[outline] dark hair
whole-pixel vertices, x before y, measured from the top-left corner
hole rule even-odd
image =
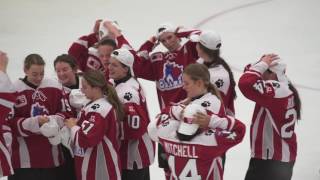
[[[116,112],[117,118],[119,120],[123,120],[124,116],[124,109],[122,104],[120,101],[116,91],[115,91],[114,87],[109,84],[106,80],[104,75],[101,71],[97,70],[90,70],[83,73],[83,77],[88,83],[91,87],[97,87],[101,88],[109,103],[112,105]]]
[[[191,79],[195,81],[200,80],[202,80],[207,88],[208,92],[210,92],[215,95],[221,100],[221,97],[219,92],[215,86],[210,82],[210,74],[207,67],[206,66],[201,64],[196,63],[194,64],[190,64],[184,69],[183,73],[189,75]]]
[[[112,49],[116,49],[117,47],[117,42],[116,44],[115,40],[109,38],[109,37],[105,37],[103,38],[98,42],[96,47],[98,47],[104,45],[108,45],[112,47],[114,48]]]
[[[234,79],[234,77],[230,67],[222,57],[220,57],[220,49],[216,50],[212,50],[206,47],[200,43],[198,43],[200,48],[207,54],[212,61],[212,64],[210,65],[216,66],[221,64],[227,71],[229,75],[231,88],[232,89],[232,93],[233,99],[236,99],[236,93],[235,89],[236,83]]]
[[[198,130],[192,135],[188,135],[182,134],[177,131],[176,132],[177,138],[181,141],[190,141],[191,140],[196,136],[201,133],[201,129],[199,127]]]
[[[31,54],[27,56],[24,61],[24,68],[26,69],[30,69],[31,65],[43,65],[44,67],[45,63],[45,62],[41,56],[37,54]]]
[[[70,66],[73,70],[77,70],[77,64],[74,58],[75,57],[73,57],[70,55],[66,54],[62,54],[62,55],[57,56],[55,60],[54,61],[54,68],[56,69],[55,67],[57,63],[63,62],[69,64]]]
[[[301,102],[300,97],[298,92],[291,82],[289,82],[289,88],[293,93],[294,97],[295,109],[297,113],[297,118],[298,120],[301,119]]]

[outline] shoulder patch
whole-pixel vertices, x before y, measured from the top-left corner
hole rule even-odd
[[[131,92],[126,92],[124,95],[124,99],[127,99],[125,100],[130,101],[131,100],[133,96]]]
[[[272,84],[273,87],[276,88],[280,88],[280,83],[276,82],[273,81]]]
[[[85,112],[86,114],[90,112],[93,112],[98,113],[103,117],[105,117],[109,112],[112,108],[112,106],[106,99],[102,98],[98,100],[97,100],[94,102],[90,104],[85,107]]]
[[[159,61],[163,60],[163,53],[161,52],[156,52],[158,53],[153,53],[151,56],[151,61],[156,62],[154,61]]]
[[[100,105],[98,104],[93,104],[90,108],[94,110],[96,110],[100,108]]]
[[[203,101],[201,104],[201,106],[206,107],[208,107],[212,104],[208,101]]]
[[[207,136],[210,136],[214,134],[216,132],[212,129],[208,129],[207,132],[206,130],[204,134]]]
[[[222,79],[217,79],[219,80],[215,81],[215,84],[217,88],[221,88],[223,86],[224,82]]]

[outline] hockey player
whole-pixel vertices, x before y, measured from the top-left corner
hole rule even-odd
[[[75,60],[71,55],[63,54],[61,55],[56,57],[56,58],[54,61],[54,68],[55,70],[60,83],[64,86],[70,89],[78,89],[79,87],[79,75],[77,74],[78,68],[78,67]]]
[[[186,93],[182,89],[183,84],[182,79],[182,72],[187,65],[193,63],[199,58],[195,47],[197,44],[188,40],[183,44],[181,44],[181,38],[188,38],[191,34],[200,32],[195,30],[189,31],[183,31],[170,23],[164,23],[158,27],[156,35],[152,37],[141,46],[138,53],[142,60],[135,62],[137,69],[136,76],[142,78],[156,82],[157,88],[158,100],[161,109],[167,106],[172,102],[178,102],[186,97]],[[166,156],[161,146],[158,146],[158,157],[159,167],[164,168],[166,177],[170,176],[170,172],[168,168]],[[158,41],[169,51],[163,52],[156,52],[149,55],[154,48],[159,44]]]
[[[120,151],[120,156],[122,163],[122,180],[136,179],[145,180],[150,180],[149,167],[154,162],[155,149],[155,145],[147,133],[147,127],[150,121],[143,90],[139,82],[135,79],[133,69],[134,57],[129,50],[122,48],[114,51],[111,56],[109,66],[109,77],[114,80],[115,88],[121,101],[124,105],[126,115],[124,119],[121,123],[122,131]]]
[[[156,120],[149,124],[148,131],[153,140],[160,142],[163,146],[165,151],[168,155],[168,162],[171,172],[170,179],[180,180],[185,179],[204,179],[223,180],[223,174],[222,161],[220,156],[230,148],[241,142],[245,133],[245,126],[240,121],[236,120],[232,117],[226,118],[222,118],[211,112],[205,107],[201,105],[196,100],[186,106],[184,109],[180,106],[172,106],[170,112],[160,114]],[[211,119],[206,127],[200,128],[199,124],[194,123],[194,116],[196,112],[210,113],[212,118]]]
[[[65,88],[66,96],[69,96],[70,93],[72,89],[79,89],[79,75],[77,74],[77,70],[78,70],[76,62],[72,56],[67,54],[63,54],[59,56],[54,60],[54,68],[57,74],[57,76],[59,80]],[[64,159],[65,160],[62,166],[61,167],[61,179],[68,180],[76,180],[75,167],[74,163],[74,159],[68,148],[63,145],[62,148]],[[73,117],[77,117],[77,113],[76,108],[72,107],[72,115]],[[67,101],[65,102],[69,104],[69,102]],[[70,98],[66,98],[67,100]]]
[[[182,79],[182,73],[185,66],[195,62],[198,58],[196,47],[196,43],[189,40],[183,44],[181,44],[181,38],[188,38],[191,34],[200,33],[200,31],[194,30],[186,31],[182,31],[181,28],[175,26],[169,23],[161,24],[157,31],[156,36],[152,36],[149,40],[142,45],[137,53],[138,56],[135,59],[134,66],[133,66],[136,77],[145,79],[155,81],[157,86],[158,100],[161,109],[169,105],[173,102],[178,102],[186,98],[186,93],[182,88],[183,84]],[[126,47],[130,49],[131,47],[120,31],[116,27],[112,26],[110,22],[103,23],[111,34],[112,32],[118,43],[118,47]],[[159,147],[158,157],[159,167],[164,168],[166,177],[169,177],[170,175],[166,159],[166,154],[163,152],[161,147]],[[156,52],[148,56],[151,52],[159,43],[160,42],[169,50],[165,52]]]
[[[220,99],[219,93],[215,86],[210,83],[210,75],[208,70],[203,64],[189,64],[184,70],[183,77],[184,89],[187,93],[187,100],[181,102],[175,105],[170,106],[163,110],[159,118],[157,126],[158,131],[149,130],[149,134],[153,138],[155,132],[159,134],[160,141],[164,146],[164,150],[169,156],[168,160],[170,169],[172,172],[170,178],[177,179],[183,179],[187,177],[198,179],[207,179],[211,177],[214,179],[222,179],[223,173],[221,156],[227,149],[241,141],[244,134],[244,125],[236,120],[236,126],[234,126],[236,119],[226,116],[223,104]],[[198,130],[198,125],[194,130],[194,132],[185,133],[179,132],[180,122],[183,119],[182,112],[187,110],[183,106],[195,104],[203,108],[205,113],[212,116],[211,120],[205,123],[198,121],[202,129]],[[163,141],[161,142],[161,138],[168,140],[172,140],[174,144],[182,148],[191,148],[191,146],[184,146],[184,141],[190,141],[189,145],[194,144],[204,145],[203,153],[196,154],[192,157],[184,154],[174,154]],[[232,131],[234,127],[240,128],[236,134],[238,139],[235,141],[228,141],[227,138],[231,133],[226,133],[222,130]],[[161,128],[167,129],[162,136]],[[215,129],[207,132],[205,128],[209,128]],[[215,137],[217,139],[223,138],[218,141],[214,141]],[[185,152],[190,152],[191,149],[186,149]],[[206,153],[204,152],[212,152],[212,155]],[[193,119],[189,115],[187,119]],[[171,126],[171,121],[175,124]],[[178,129],[178,133],[174,131]],[[208,139],[204,138],[206,137],[211,137]],[[169,119],[174,119],[176,120],[168,120]],[[214,140],[208,140],[212,138]]]
[[[235,116],[234,101],[236,97],[235,85],[236,85],[232,72],[229,66],[224,59],[220,57],[221,38],[220,35],[215,32],[211,31],[204,31],[199,35],[192,35],[191,38],[192,41],[197,42],[196,48],[200,58],[196,62],[206,65],[208,67],[210,74],[210,79],[211,83],[215,85],[219,92],[226,110],[226,113],[231,116]],[[223,155],[223,167],[225,164],[225,155]]]
[[[0,163],[0,177],[5,176],[11,175],[13,174],[13,170],[11,160],[11,149],[12,137],[11,130],[9,126],[7,121],[12,117],[13,113],[13,108],[15,100],[15,91],[7,74],[6,73],[7,66],[8,62],[8,58],[5,52],[0,51]]]
[[[224,104],[226,109],[226,113],[231,116],[234,116],[235,111],[234,110],[234,101],[236,97],[235,85],[236,85],[231,69],[224,59],[220,55],[221,39],[220,35],[213,31],[204,31],[199,35],[191,35],[191,41],[198,42],[196,46],[197,51],[200,58],[196,62],[206,65],[208,67],[210,74],[210,79],[211,83],[215,85],[219,91]]]
[[[239,87],[244,96],[256,103],[252,119],[250,138],[251,144],[251,158],[248,170],[246,176],[245,180],[253,180],[257,179],[262,180],[290,180],[292,175],[293,168],[297,154],[297,143],[295,131],[295,124],[300,118],[300,114],[301,102],[297,91],[288,79],[285,74],[286,65],[280,61],[278,55],[272,54],[266,54],[255,64],[247,66],[244,73],[240,78],[239,83]]]
[[[9,121],[12,129],[13,135],[12,157],[15,174],[7,178],[10,180],[22,180],[26,179],[41,180],[55,180],[59,179],[59,172],[56,167],[60,166],[63,162],[62,152],[54,136],[58,133],[59,127],[63,126],[63,119],[66,117],[63,91],[62,89],[62,85],[55,80],[44,78],[44,67],[45,63],[41,56],[37,54],[30,54],[25,58],[24,65],[25,78],[17,80],[13,85],[17,93],[17,97],[15,105],[15,115],[13,119]]]
[[[191,122],[193,118],[194,113],[190,113],[190,111],[201,110],[205,111],[201,105],[195,104],[188,104],[184,111],[183,118],[184,120],[171,119],[169,115],[165,113],[158,116],[157,120],[155,122],[151,122],[148,128],[149,133],[152,138],[153,139],[160,142],[163,146],[165,151],[168,155],[168,161],[171,172],[170,179],[180,180],[185,179],[204,179],[223,180],[223,170],[220,156],[230,148],[241,142],[245,133],[245,126],[241,122],[230,117],[234,121],[232,125],[229,123],[229,131],[221,131],[221,128],[225,128],[228,121],[227,120],[216,115],[212,116],[213,117],[209,124],[209,126],[205,128],[199,128],[199,125]]]
[[[90,70],[99,70],[106,73],[105,74],[108,80],[107,64],[110,57],[112,51],[117,47],[116,43],[113,38],[107,35],[100,35],[99,37],[99,32],[105,31],[103,26],[99,26],[102,20],[97,20],[92,33],[88,35],[80,37],[79,39],[72,44],[67,53],[75,58],[79,68],[83,72]]]
[[[81,111],[78,117],[78,120],[74,118],[67,119],[65,123],[67,127],[71,129],[71,137],[74,148],[76,176],[78,180],[121,180],[121,171],[119,153],[119,122],[123,117],[124,111],[114,88],[108,84],[102,72],[95,70],[91,70],[83,73],[82,84],[82,90],[85,95],[90,101]]]

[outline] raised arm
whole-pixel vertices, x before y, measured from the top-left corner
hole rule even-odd
[[[272,103],[274,99],[275,93],[274,84],[263,79],[263,74],[267,71],[270,66],[272,62],[278,60],[279,58],[278,56],[273,54],[269,54],[262,57],[260,61],[255,64],[247,66],[243,75],[240,77],[239,82],[239,88],[245,97],[257,103],[262,106],[268,107],[272,106]]]
[[[131,51],[135,58],[133,67],[136,78],[137,77],[149,80],[156,80],[154,70],[153,72],[153,67],[152,62],[149,57],[149,54],[152,50],[155,44],[150,41],[149,41],[142,46],[142,50],[141,48],[137,51],[134,50],[131,45],[128,41],[124,36],[117,26],[116,26],[110,21],[105,21],[103,25],[109,30],[110,35],[115,37],[117,42],[117,47],[120,48],[125,48]]]

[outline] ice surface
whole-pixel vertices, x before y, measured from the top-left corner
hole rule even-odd
[[[240,71],[248,62],[256,61],[263,53],[273,52],[280,55],[288,64],[287,74],[297,86],[302,100],[302,120],[297,124],[296,129],[298,140],[298,155],[293,174],[293,180],[319,180],[320,158],[320,146],[319,133],[317,129],[320,125],[318,118],[320,95],[320,69],[320,26],[319,21],[320,13],[319,9],[320,5],[320,0],[271,0],[267,1],[233,0],[209,0],[193,1],[177,0],[173,1],[167,0],[156,1],[150,0],[130,1],[120,0],[67,0],[46,1],[36,0],[21,1],[17,0],[0,0],[0,49],[8,53],[10,60],[8,72],[12,80],[23,76],[22,64],[24,57],[30,53],[39,53],[44,57],[47,63],[46,70],[46,76],[54,76],[53,61],[56,56],[66,52],[71,43],[80,36],[90,32],[96,18],[110,18],[118,21],[125,35],[136,49],[154,33],[158,24],[169,21],[187,27],[197,27],[201,29],[215,30],[221,34],[223,43],[222,50],[222,55],[233,68],[236,81],[239,77]],[[249,149],[249,126],[253,109],[253,104],[244,98],[238,90],[238,98],[236,102],[236,114],[247,126],[247,133],[243,142],[228,152],[224,180],[243,179],[247,169],[250,156]],[[156,93],[154,83],[142,81],[147,94],[151,119],[159,112],[159,108],[156,104]],[[156,180],[164,179],[162,170],[155,164],[151,168],[151,179]]]

